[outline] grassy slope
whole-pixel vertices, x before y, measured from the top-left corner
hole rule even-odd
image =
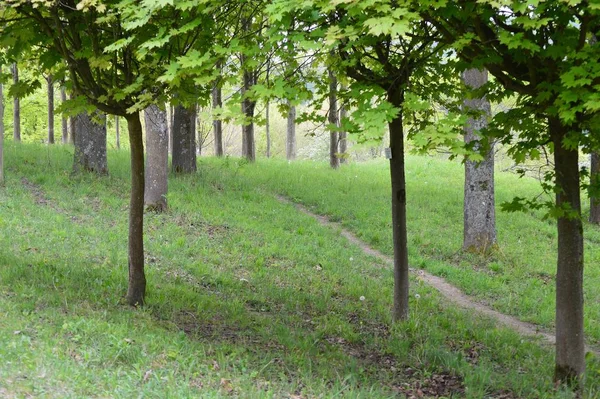
[[[419,156],[407,156],[408,221],[410,261],[414,266],[424,268],[447,279],[470,295],[475,296],[498,310],[547,327],[554,327],[554,285],[556,270],[556,229],[554,220],[543,220],[541,212],[521,213],[500,212],[499,204],[516,196],[531,197],[540,194],[539,183],[533,179],[521,179],[510,173],[496,173],[498,250],[490,257],[462,253],[462,191],[464,171],[460,163]],[[309,206],[315,211],[340,221],[368,243],[388,254],[392,255],[389,201],[389,174],[386,162],[344,166],[340,171],[331,171],[326,166],[310,162],[291,163],[270,161],[242,167],[238,174],[270,191],[281,193]],[[600,228],[585,223],[585,274],[586,332],[589,343],[600,345],[600,270],[597,266],[600,261]]]
[[[71,154],[64,148],[47,149],[36,145],[9,146],[6,151],[7,183],[0,193],[0,397],[72,397],[288,397],[390,397],[402,390],[431,389],[432,381],[462,381],[466,397],[477,398],[509,391],[520,397],[569,397],[568,393],[552,390],[552,351],[448,305],[435,291],[414,281],[410,322],[390,327],[392,273],[332,231],[276,200],[253,179],[260,175],[274,185],[281,163],[246,166],[231,160],[202,161],[200,175],[170,180],[170,212],[165,215],[148,215],[146,229],[147,268],[149,281],[149,306],[135,311],[118,302],[126,287],[128,161],[126,152],[110,153],[110,178],[70,177]],[[386,202],[376,196],[385,175],[382,166],[344,168],[343,181],[323,168],[313,170],[312,164],[299,164],[292,169],[297,192],[293,196],[319,205],[324,213],[333,214],[339,205],[317,200],[319,187],[336,187],[313,179],[335,176],[350,194],[359,182],[367,185],[369,196],[360,195],[346,207],[355,216],[343,219],[359,233],[369,212]],[[380,222],[361,234],[386,249],[385,209]],[[598,365],[591,359],[587,383],[592,398],[599,382]],[[452,221],[440,217],[440,226],[424,237],[431,247]],[[313,200],[301,189],[310,186],[315,193]],[[353,210],[361,202],[371,203],[361,212]],[[443,248],[453,248],[453,242],[447,237]]]

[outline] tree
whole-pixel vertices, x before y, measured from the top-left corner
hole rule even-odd
[[[196,171],[196,150],[195,127],[195,121],[196,117],[195,106],[191,107],[187,107],[181,104],[174,106],[172,132],[173,137],[172,158],[172,168],[174,173],[192,173]]]
[[[144,110],[146,134],[146,166],[144,202],[147,209],[159,212],[163,212],[167,210],[168,173],[168,143],[167,120],[166,111],[161,109],[156,105],[151,105]]]
[[[464,229],[463,250],[485,253],[496,243],[494,184],[494,149],[492,145],[483,160],[479,162],[467,159],[465,163],[464,206]],[[479,131],[487,126],[487,120],[491,113],[490,103],[485,97],[465,99],[464,106],[467,111],[472,110],[477,113],[469,118],[465,130],[465,143],[475,144],[476,150],[480,139]],[[487,70],[467,69],[462,75],[465,85],[469,88],[475,90],[481,88],[487,81]]]
[[[0,82],[0,186],[4,184],[5,180],[4,173],[4,162],[3,158],[4,146],[4,134],[5,130],[4,119],[4,112],[5,108],[4,103],[3,82]],[[2,69],[0,66],[0,77],[2,74]]]
[[[46,77],[47,85],[48,107],[48,144],[54,144],[54,82],[53,78],[51,74]]]
[[[217,116],[213,116],[214,147],[215,156],[220,157],[224,155],[223,148],[223,141],[222,120]],[[222,100],[222,91],[221,86],[222,80],[219,74],[219,78],[217,78],[213,84],[212,93],[212,104],[213,110],[220,109],[223,107]],[[222,69],[220,61],[218,64],[217,62],[217,67],[220,73]]]
[[[590,180],[592,186],[600,186],[600,154],[594,151],[590,155]],[[590,211],[589,222],[595,224],[600,224],[600,199],[596,196],[591,195],[590,198]]]
[[[338,134],[340,161],[341,164],[346,164],[348,155],[347,152],[347,132],[343,128],[343,122],[348,118],[346,104],[342,103],[340,107],[339,114],[339,122],[340,130]],[[346,87],[342,87],[342,90],[346,90]]]
[[[116,144],[116,148],[119,149],[120,149],[120,123],[119,118],[116,114],[115,117],[115,126]]]
[[[287,116],[286,153],[286,157],[288,161],[294,160],[296,157],[296,106],[292,104],[292,102],[288,100],[288,107],[289,107]]]
[[[62,144],[66,144],[69,142],[68,123],[68,117],[63,113],[61,120],[61,140]],[[63,104],[67,101],[67,97],[66,90],[64,86],[64,80],[61,84],[60,92],[61,104]]]
[[[107,132],[106,131],[106,116],[98,111],[93,112],[85,111],[72,118],[72,130],[74,149],[74,157],[73,168],[74,172],[86,171],[102,175],[108,174],[108,169],[106,147]]]
[[[336,169],[339,167],[339,160],[338,155],[339,151],[338,146],[338,118],[337,95],[337,79],[331,67],[328,72],[329,80],[329,105],[328,118],[330,133],[330,147],[329,156],[331,168]]]
[[[597,60],[600,56],[600,46],[588,42],[590,35],[599,33],[599,15],[596,7],[586,2],[577,4],[549,2],[531,3],[509,2],[502,5],[492,1],[448,3],[438,9],[422,9],[422,15],[443,33],[446,41],[454,45],[460,58],[473,67],[487,69],[506,92],[516,93],[518,105],[510,111],[496,115],[488,129],[491,136],[512,145],[510,152],[517,161],[539,157],[541,145],[553,152],[554,172],[547,175],[544,185],[555,197],[554,203],[518,198],[504,208],[516,210],[531,207],[548,207],[549,215],[557,218],[558,248],[556,286],[556,351],[555,380],[579,386],[585,369],[585,355],[583,321],[583,232],[581,216],[579,165],[579,147],[588,153],[598,148],[597,138],[584,132],[597,131],[599,119],[596,85],[600,78]]]
[[[21,141],[21,135],[20,104],[20,100],[18,96],[14,94],[13,99],[13,137],[14,141],[19,142]],[[19,75],[17,63],[16,62],[12,64],[12,69],[13,85],[19,85]]]
[[[253,98],[251,90],[253,86],[257,84],[258,76],[258,71],[254,62],[248,54],[247,56],[248,49],[244,49],[240,54],[240,61],[243,81],[241,90],[242,100],[241,108],[243,117],[242,130],[242,156],[250,161],[254,161],[256,157],[255,150],[254,125],[253,121],[256,104],[256,99]],[[252,33],[252,16],[249,15],[242,17],[242,31],[246,38],[246,43],[251,43],[250,36]]]

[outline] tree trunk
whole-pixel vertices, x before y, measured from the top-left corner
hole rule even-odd
[[[20,100],[16,95],[13,100],[13,137],[14,141],[19,142],[21,141],[20,116]],[[13,84],[17,84],[19,82],[18,67],[16,63],[12,63],[12,68]]]
[[[68,142],[68,118],[63,115],[61,119],[62,134],[61,138],[62,144],[67,144]],[[66,102],[67,98],[66,91],[64,86],[65,85],[61,86],[60,91],[61,103],[62,103]]]
[[[393,88],[388,91],[388,101],[400,110],[397,116],[389,124],[391,157],[390,163],[392,198],[392,215],[394,262],[394,306],[393,317],[395,321],[400,321],[408,318],[409,291],[409,273],[407,241],[406,196],[406,190],[404,156],[404,145],[402,108],[404,100],[404,91],[399,88]]]
[[[266,122],[265,126],[266,136],[266,157],[270,159],[271,153],[271,147],[270,126],[270,111],[269,113],[270,102],[266,101],[265,122]]]
[[[132,306],[140,306],[144,304],[145,297],[146,281],[144,270],[143,222],[144,206],[144,160],[143,147],[142,128],[138,113],[126,115],[131,151],[131,192],[129,214],[129,224],[128,267],[129,271],[128,288],[126,299],[128,304]]]
[[[347,153],[347,132],[343,130],[339,132],[339,153],[341,154],[340,163],[345,164],[347,161],[348,156]],[[346,107],[343,103],[340,108],[339,117],[339,124],[342,128],[343,121],[347,118],[347,111]]]
[[[194,127],[195,123],[195,112],[193,108],[187,109],[181,105],[177,105],[174,110],[172,131],[173,137],[173,143],[172,168],[175,173],[192,173],[196,171],[196,144]]]
[[[287,124],[286,147],[286,157],[288,161],[295,160],[296,158],[296,108],[294,104],[293,106],[289,100],[288,102],[289,108],[287,118]]]
[[[104,122],[100,123],[96,122],[88,113],[85,112],[73,117],[72,130],[74,146],[74,161],[73,168],[74,172],[87,171],[103,175],[108,173],[106,146],[106,141],[107,137],[106,130],[106,126]],[[95,110],[95,118],[104,121],[107,116]]]
[[[169,104],[167,104],[166,107],[167,120],[168,142],[168,152],[171,156],[173,153],[172,148],[173,150],[173,107]]]
[[[4,185],[5,180],[4,173],[4,163],[3,159],[4,141],[4,133],[5,129],[4,122],[4,101],[3,86],[0,82],[0,185]],[[0,66],[0,76],[2,73],[2,69]]]
[[[223,150],[222,125],[221,117],[213,119],[214,145],[215,156],[222,157],[224,153]],[[220,108],[222,107],[222,97],[221,87],[218,86],[218,84],[215,84],[212,90],[212,103],[213,109]]]
[[[565,382],[574,385],[578,385],[585,370],[583,287],[583,231],[581,215],[578,155],[578,149],[567,149],[563,147],[562,142],[568,131],[568,127],[563,126],[559,119],[549,118],[549,128],[554,146],[554,160],[557,186],[559,190],[556,196],[556,206],[565,209],[570,209],[572,214],[559,217],[557,222],[558,238],[558,254],[556,284],[556,351],[555,380]]]
[[[115,116],[115,124],[116,142],[116,147],[119,151],[120,147],[120,134],[119,117],[117,116]]]
[[[202,150],[205,140],[204,132],[201,128],[201,109],[199,105],[196,105],[195,110],[196,108],[195,117],[195,131],[197,143],[197,155],[200,156],[202,155]]]
[[[330,135],[330,166],[335,169],[339,168],[338,147],[338,135],[337,130],[333,130],[338,127],[337,108],[337,79],[331,69],[329,71],[329,111],[328,120],[330,125],[332,125]]]
[[[48,143],[53,145],[55,141],[54,138],[54,83],[52,75],[49,75],[47,79],[47,87],[48,109]]]
[[[487,153],[483,161],[477,162],[466,160],[465,165],[464,204],[464,231],[463,250],[484,253],[491,249],[496,243],[495,210],[494,185],[494,151],[492,146]],[[480,140],[479,131],[487,126],[487,120],[491,113],[490,102],[484,98],[466,99],[463,108],[482,112],[477,118],[469,118],[465,130],[464,142],[468,143]],[[469,69],[463,73],[463,80],[466,85],[474,89],[479,88],[488,81],[487,70]],[[476,143],[475,149],[479,148]]]
[[[168,144],[167,121],[166,111],[162,110],[157,105],[151,105],[145,109],[146,145],[146,164],[145,185],[144,202],[146,209],[152,210],[158,212],[163,212],[167,210],[168,174]]]
[[[244,115],[244,122],[242,126],[242,156],[251,161],[255,161],[254,125],[253,119],[256,102],[248,98],[243,98],[252,85],[252,80],[248,77],[252,74],[249,72],[244,72],[244,87],[242,90],[243,101],[242,99],[242,111]]]
[[[600,154],[597,152],[593,152],[590,157],[591,158],[590,175],[590,181],[592,184],[596,184],[596,186],[600,186]],[[600,224],[600,198],[590,198],[590,213],[589,222],[595,224]]]

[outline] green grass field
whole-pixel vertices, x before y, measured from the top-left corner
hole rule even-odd
[[[410,320],[393,326],[390,319],[392,271],[345,240],[335,231],[273,198],[275,193],[281,193],[341,222],[373,246],[391,253],[386,163],[350,165],[334,173],[325,164],[264,161],[251,165],[237,159],[200,159],[198,175],[170,179],[169,213],[146,215],[146,262],[149,287],[147,306],[137,311],[122,304],[127,274],[128,152],[109,152],[110,177],[71,176],[71,148],[7,144],[5,151],[7,182],[0,195],[0,397],[80,398],[85,397],[153,398],[218,397],[267,398],[370,398],[411,396],[485,398],[570,398],[573,394],[552,385],[553,349],[450,305],[436,291],[413,279]],[[458,165],[429,158],[409,157],[410,262],[445,277],[468,293],[503,311],[551,327],[553,317],[554,225],[535,214],[498,214],[500,249],[489,259],[460,253],[462,168]],[[587,332],[590,343],[600,340],[595,242],[600,242],[600,231],[586,225]],[[518,192],[537,193],[535,183],[500,174],[498,180],[499,200],[509,199]],[[589,358],[585,397],[594,398],[600,394],[600,363]]]

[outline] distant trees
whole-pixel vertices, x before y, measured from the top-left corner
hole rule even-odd
[[[48,74],[46,78],[47,84],[48,118],[48,144],[54,144],[54,81],[52,75]]]
[[[329,103],[328,120],[330,128],[330,136],[329,157],[330,167],[336,170],[339,166],[338,150],[338,131],[337,131],[339,122],[338,119],[337,90],[337,79],[333,70],[331,68],[328,70],[329,86]]]
[[[196,171],[196,148],[195,125],[196,113],[195,106],[187,107],[181,104],[177,104],[174,109],[172,129],[172,170],[176,173],[191,173]]]

